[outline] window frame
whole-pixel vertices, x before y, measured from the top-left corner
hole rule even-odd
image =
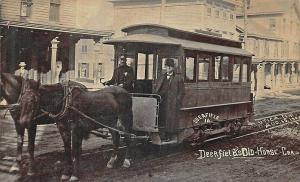
[[[49,21],[52,22],[59,22],[60,20],[60,7],[61,3],[60,0],[50,0],[49,13]],[[54,10],[58,12],[53,12]],[[54,16],[54,13],[58,13],[56,14]],[[55,8],[57,9],[52,9]]]

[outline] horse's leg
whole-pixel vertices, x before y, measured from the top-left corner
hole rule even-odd
[[[131,133],[132,131],[132,113],[130,111],[122,113],[119,115],[121,124],[126,132]],[[127,147],[126,150],[124,161],[122,167],[129,168],[131,164],[130,163],[130,157],[132,146],[132,140],[130,136],[129,135],[125,135],[124,137],[124,141]]]
[[[114,164],[117,159],[118,150],[119,150],[120,137],[119,133],[112,131],[110,131],[112,135],[113,144],[114,148],[113,147],[113,152],[110,159],[107,164],[107,168],[113,168],[114,166]]]
[[[16,122],[15,121],[15,125],[17,134],[17,153],[16,160],[12,167],[10,168],[10,172],[17,172],[21,169],[20,168],[22,157],[22,151],[24,138],[24,134],[25,128],[20,125]]]
[[[29,162],[28,173],[26,174],[30,175],[33,175],[34,173],[34,168],[33,170],[34,164],[34,153],[35,143],[36,133],[37,125],[34,124],[30,126],[27,131],[28,131],[28,148],[30,161]]]
[[[79,179],[79,174],[80,166],[79,161],[80,163],[80,158],[82,146],[82,142],[83,138],[80,128],[79,128],[75,126],[74,130],[73,128],[72,131],[72,150],[74,159],[73,164],[73,171],[72,175],[70,179],[70,181],[78,181]]]
[[[57,126],[59,130],[61,136],[64,144],[65,157],[64,158],[65,163],[62,175],[61,180],[66,180],[70,178],[72,171],[72,162],[71,145],[71,132],[70,127],[68,123],[69,122],[63,121],[58,121],[57,124]]]

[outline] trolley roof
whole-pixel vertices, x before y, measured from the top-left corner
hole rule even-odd
[[[121,30],[127,33],[126,36],[109,40],[104,42],[106,44],[113,44],[111,45],[126,43],[142,43],[149,44],[166,45],[181,46],[185,49],[190,50],[196,50],[200,51],[218,53],[234,55],[245,56],[251,57],[252,55],[251,53],[241,48],[241,42],[235,41],[201,33],[189,32],[168,27],[159,25],[154,25],[147,24],[143,25],[136,25],[125,28]]]

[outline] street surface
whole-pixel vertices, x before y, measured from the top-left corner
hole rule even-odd
[[[296,124],[292,124],[282,128],[259,134],[235,140],[216,141],[190,149],[184,149],[180,146],[160,149],[160,152],[146,152],[147,149],[141,150],[135,153],[131,168],[127,169],[120,168],[110,169],[105,168],[109,156],[109,152],[101,153],[101,146],[110,143],[110,141],[97,138],[91,135],[90,139],[83,142],[82,170],[81,181],[235,181],[241,181],[245,182],[256,181],[276,181],[280,182],[291,181],[300,181],[300,144],[299,140],[300,134],[300,126]],[[55,181],[59,181],[61,169],[61,164],[63,147],[61,139],[54,124],[50,125],[38,126],[35,152],[38,174],[34,177],[22,177],[18,174],[9,174],[8,172],[13,162],[16,151],[16,135],[12,120],[8,114],[0,123],[0,181],[41,181],[46,182]],[[291,89],[279,94],[269,94],[266,97],[256,98],[255,105],[255,118],[296,110],[300,110],[300,89]],[[246,148],[250,157],[243,157],[233,154],[240,150],[245,152]],[[26,140],[23,154],[27,155],[27,138]],[[210,152],[214,155],[205,155],[205,152]],[[1,117],[5,112],[1,111]],[[152,148],[148,150],[159,150]],[[272,156],[270,151],[274,151]],[[226,152],[231,154],[226,156]],[[24,165],[26,168],[26,159]]]

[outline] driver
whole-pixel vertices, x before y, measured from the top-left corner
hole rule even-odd
[[[109,80],[103,83],[105,85],[116,85],[121,87],[125,89],[129,92],[132,92],[133,90],[134,75],[132,67],[129,67],[127,64],[127,60],[125,56],[123,54],[119,59],[119,67],[115,69],[112,77],[111,80]]]

